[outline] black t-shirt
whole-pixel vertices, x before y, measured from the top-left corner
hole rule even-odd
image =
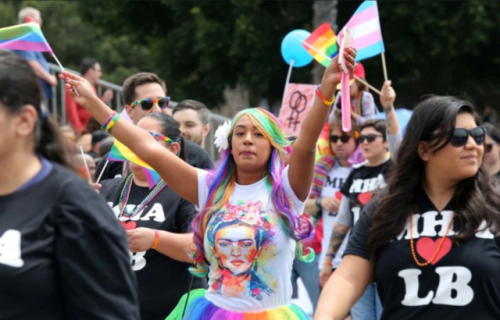
[[[385,187],[385,175],[390,165],[390,160],[388,160],[378,166],[370,167],[363,164],[353,169],[347,179],[340,191],[343,195],[349,199],[352,225],[354,225],[359,218],[361,210],[372,198],[375,191],[384,187]]]
[[[454,244],[448,237],[432,264],[420,268],[413,259],[410,246],[409,222],[403,233],[380,249],[375,262],[375,279],[383,307],[382,320],[418,319],[433,320],[453,319],[458,320],[500,320],[500,238],[487,231],[478,233],[471,239]],[[416,255],[421,263],[430,260],[436,251],[437,247],[445,233],[453,213],[448,207],[439,213],[422,189],[416,196],[417,204],[414,220],[413,236]],[[362,212],[361,217],[354,229],[344,255],[354,255],[369,259],[367,234],[371,225],[371,218],[376,206],[376,198]],[[458,230],[458,222],[455,218],[452,230]],[[449,237],[454,234],[450,230]]]
[[[135,276],[130,267],[126,236],[124,230],[117,222],[105,201],[87,184],[73,173],[55,164],[50,173],[42,180],[26,188],[6,196],[0,196],[0,319],[19,320],[77,320],[99,319],[106,320],[139,319],[138,301]]]
[[[130,253],[131,265],[136,274],[138,285],[138,291],[141,315],[141,320],[164,320],[176,306],[183,295],[188,292],[191,276],[188,270],[190,264],[177,261],[152,249],[144,252]],[[194,205],[181,198],[167,186],[149,204],[141,213],[131,219],[120,217],[120,222],[125,228],[130,229],[142,227],[146,228],[162,230],[175,233],[187,233],[190,228],[190,224],[197,212]],[[116,217],[119,216],[118,202],[125,182],[124,178],[104,181],[101,193],[112,207]],[[132,210],[146,198],[151,192],[148,187],[142,187],[132,184],[129,198],[127,202],[127,209]],[[192,289],[207,287],[206,280],[202,278],[194,277]]]
[[[184,139],[185,146],[186,160],[187,163],[196,168],[205,169],[211,169],[214,167],[213,162],[210,157],[207,151],[198,145],[190,141],[191,140]],[[98,163],[96,169],[95,178],[96,182],[104,168],[104,171],[100,181],[102,181],[121,177],[123,176],[124,166],[124,162],[115,162],[109,161],[105,169],[104,167],[109,154],[106,154]]]

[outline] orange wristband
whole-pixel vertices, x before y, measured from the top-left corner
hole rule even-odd
[[[155,230],[155,239],[154,243],[152,247],[152,249],[156,249],[159,243],[160,237],[160,235],[158,230]]]
[[[335,99],[334,96],[331,101],[327,100],[321,93],[319,90],[319,89],[321,86],[322,85],[318,85],[315,92],[318,97],[323,101],[323,103],[329,106],[330,106],[334,103]]]

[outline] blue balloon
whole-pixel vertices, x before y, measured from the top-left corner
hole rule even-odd
[[[302,41],[306,40],[310,36],[310,32],[303,30],[294,30],[287,34],[284,38],[281,45],[281,52],[282,56],[286,63],[290,64],[293,59],[293,67],[302,67],[307,65],[312,62],[313,58],[310,53],[306,50],[302,44]]]

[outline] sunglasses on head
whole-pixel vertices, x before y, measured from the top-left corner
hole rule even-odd
[[[482,127],[477,127],[469,130],[461,128],[455,129],[453,135],[451,139],[451,144],[455,147],[461,147],[465,146],[467,142],[470,135],[478,146],[483,145],[485,140],[486,130]]]
[[[149,132],[152,136],[160,139],[168,143],[172,143],[175,142],[171,139],[163,135],[153,132]]]
[[[163,97],[156,99],[146,99],[135,101],[129,105],[133,108],[137,105],[139,104],[142,110],[147,111],[152,109],[155,104],[161,109],[164,109],[169,107],[170,103],[170,97],[166,96],[168,97]]]
[[[369,134],[367,135],[360,135],[358,139],[358,141],[360,144],[364,142],[365,138],[369,144],[375,141],[377,137],[383,137],[382,135],[374,134]]]
[[[341,136],[335,135],[330,135],[329,137],[329,141],[333,143],[337,143],[339,139],[343,143],[347,143],[351,138],[352,137],[346,134],[342,134]]]

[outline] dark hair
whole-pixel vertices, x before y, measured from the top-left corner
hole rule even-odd
[[[492,138],[496,143],[500,143],[500,131],[497,127],[492,124],[488,123],[484,123],[483,126],[485,128],[486,132],[486,134]]]
[[[90,134],[96,131],[101,130],[101,125],[95,118],[91,117],[88,122],[85,128],[82,133],[82,134],[86,134],[88,133]]]
[[[38,78],[31,67],[26,61],[16,54],[6,50],[0,50],[0,106],[8,110],[11,114],[15,114],[21,111],[25,105],[30,105],[34,107],[38,114],[38,119],[34,129],[35,143],[35,148],[34,152],[41,155],[50,161],[68,167],[65,146],[56,125],[49,119],[47,110],[42,110],[41,99],[41,92]]]
[[[405,135],[397,155],[398,163],[393,163],[386,179],[387,187],[381,191],[379,201],[374,213],[372,223],[368,236],[371,258],[375,260],[379,249],[404,231],[416,203],[414,196],[421,188],[422,179],[425,175],[424,163],[417,152],[420,141],[428,141],[432,150],[436,152],[446,146],[450,141],[454,131],[457,114],[468,113],[474,116],[475,120],[479,125],[479,119],[471,103],[454,97],[431,96],[420,102],[415,109],[407,127]],[[499,231],[500,223],[500,196],[491,183],[489,177],[481,168],[474,176],[460,181],[450,203],[455,213],[459,227],[459,231],[455,236],[455,240],[471,238],[477,231],[483,221],[487,221],[487,227]]]
[[[375,129],[377,131],[382,134],[384,141],[386,140],[386,121],[381,119],[372,119],[363,123],[360,128],[360,133],[363,129],[371,127]]]
[[[167,89],[165,84],[157,75],[152,73],[143,72],[131,76],[125,80],[123,85],[122,92],[123,97],[125,104],[129,105],[130,104],[135,101],[136,97],[136,93],[135,89],[139,86],[150,83],[156,83],[160,85],[166,93]]]
[[[198,114],[201,122],[203,126],[204,126],[209,123],[211,114],[209,110],[206,105],[201,102],[193,100],[183,100],[176,105],[171,114],[175,114],[176,112],[184,110],[189,109],[196,111]]]
[[[93,132],[92,131],[92,135],[91,144],[93,148],[97,143],[98,143],[107,138],[111,136],[109,133],[103,130],[97,130]]]
[[[99,150],[99,154],[102,156],[105,155],[110,152],[115,140],[111,135],[100,142]]]
[[[156,120],[160,123],[161,129],[161,134],[169,138],[173,141],[179,143],[180,147],[179,157],[186,162],[185,142],[181,135],[181,132],[177,123],[172,116],[166,114],[160,113],[151,113],[147,115],[146,114],[145,118],[151,118]]]
[[[91,69],[93,69],[98,62],[96,59],[92,58],[85,58],[87,59],[83,59],[81,65],[81,75],[83,76]]]

